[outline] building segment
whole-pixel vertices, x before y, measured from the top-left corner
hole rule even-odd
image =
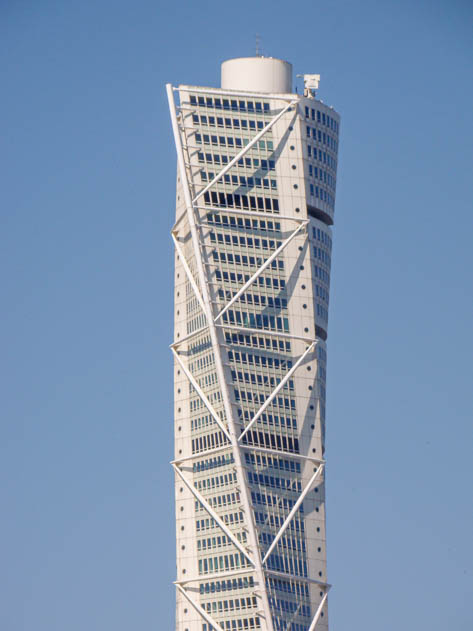
[[[306,75],[304,96],[292,93],[292,65],[274,58],[256,57],[230,60],[222,64],[222,87],[167,86],[178,163],[176,213],[172,236],[175,246],[175,335],[173,344],[175,392],[175,476],[177,567],[176,631],[244,630],[279,631],[328,630],[324,471],[326,349],[331,253],[340,115],[315,97],[318,75]]]

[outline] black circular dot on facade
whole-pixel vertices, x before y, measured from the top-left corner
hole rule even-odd
[[[181,454],[182,454],[182,450],[180,448],[178,453]]]
[[[301,285],[301,287],[304,291],[306,288],[306,287],[303,283],[303,285]]]
[[[181,548],[183,550],[185,550],[185,545],[182,545]]]
[[[186,607],[184,610],[184,614],[186,614],[188,611]]]
[[[294,184],[293,187],[294,189],[298,189],[298,185],[296,184]]]
[[[181,408],[178,408],[178,412],[181,412]]]
[[[313,389],[313,388],[310,384],[310,386],[308,386],[308,388],[311,392]]]
[[[320,527],[317,527],[316,531],[317,529],[317,532],[320,532]]]
[[[302,264],[300,267],[300,270],[304,270],[304,266]]]
[[[318,552],[321,552],[321,548],[319,546],[318,548]]]
[[[306,309],[307,308],[307,304],[303,304],[303,308]]]
[[[319,572],[319,576],[322,577],[322,572]]]
[[[182,428],[180,425],[178,428],[178,431],[181,431],[182,429]]]
[[[300,250],[298,251],[300,251],[304,250],[303,249],[302,245],[301,247],[300,245],[298,249]]]
[[[313,423],[311,426],[312,431],[313,430],[315,429],[315,425]]]
[[[293,130],[293,126],[289,126],[289,131],[292,131]],[[292,107],[291,109],[288,111],[292,111]]]
[[[297,207],[295,210],[296,213],[299,213],[300,211],[299,207],[298,209]]]
[[[184,511],[184,507],[182,505],[180,508],[181,513],[182,512]]]
[[[313,448],[312,451],[314,453],[316,453],[316,448]]]
[[[310,330],[306,327],[305,326],[304,330],[306,333]]]
[[[183,569],[182,572],[184,574],[186,574],[186,569]]]
[[[297,168],[296,165],[292,165],[292,169],[295,170]]]
[[[295,146],[291,145],[290,148],[290,150],[294,150],[295,148]]]
[[[309,371],[311,371],[311,366],[308,366],[307,369]]]
[[[310,407],[311,410],[314,410],[314,408],[315,410],[314,405],[311,404]]]

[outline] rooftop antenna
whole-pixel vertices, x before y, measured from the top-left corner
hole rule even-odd
[[[316,98],[316,92],[319,86],[320,80],[320,75],[316,74],[304,74],[302,75],[298,74],[297,77],[302,77],[304,81],[304,96],[311,98]]]
[[[261,53],[260,45],[261,43],[261,39],[259,34],[256,34],[255,37],[255,49],[256,57],[262,56]]]

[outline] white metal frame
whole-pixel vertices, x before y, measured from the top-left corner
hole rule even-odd
[[[280,574],[264,567],[266,562],[284,534],[310,489],[323,472],[325,461],[309,456],[242,444],[243,437],[256,422],[306,358],[315,348],[319,339],[219,323],[220,319],[282,252],[296,236],[306,228],[310,220],[276,214],[264,214],[248,210],[226,209],[199,205],[200,198],[218,182],[298,101],[286,95],[266,95],[247,94],[252,97],[278,98],[287,103],[262,130],[256,134],[204,188],[195,194],[190,159],[184,159],[189,148],[184,124],[180,125],[174,99],[174,90],[190,91],[199,93],[238,96],[247,96],[240,92],[215,91],[184,86],[175,89],[169,84],[166,86],[177,153],[179,171],[186,209],[176,221],[172,229],[171,236],[187,277],[206,318],[206,325],[172,344],[171,349],[177,362],[229,442],[227,445],[173,461],[172,465],[176,474],[240,552],[248,559],[253,567],[237,571],[237,573],[255,572],[258,585],[257,593],[261,600],[264,622],[263,631],[274,631],[264,574]],[[205,223],[201,223],[200,210],[229,213],[275,220],[292,220],[300,224],[238,290],[232,298],[215,315],[209,289],[212,282],[208,275],[208,265],[204,260],[202,249],[204,245],[200,235]],[[240,435],[238,435],[228,384],[225,378],[225,366],[220,350],[226,346],[223,333],[226,329],[303,341],[309,346],[277,385]],[[242,457],[240,450],[248,450],[313,462],[317,468],[290,511],[262,559],[252,511]],[[229,449],[233,452],[242,507],[246,520],[245,525],[248,539],[246,548],[235,536],[181,470],[183,462]],[[209,333],[215,360],[215,366],[222,395],[227,428],[181,357],[178,350],[179,345],[205,330]],[[178,234],[182,219],[186,216],[188,220],[199,287],[179,241]],[[196,577],[175,582],[176,587],[203,618],[218,631],[224,631],[187,592],[184,586],[201,579]],[[326,592],[312,620],[309,631],[314,631],[327,597]],[[236,574],[231,570],[217,575],[222,576]],[[307,579],[328,588],[323,582]],[[294,575],[293,580],[307,580]]]

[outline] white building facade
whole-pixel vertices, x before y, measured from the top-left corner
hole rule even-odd
[[[175,335],[173,344],[175,392],[175,472],[177,571],[176,631],[233,631],[256,629],[263,631],[311,631],[328,629],[324,473],[326,343],[339,126],[339,114],[316,98],[317,75],[306,75],[304,96],[293,93],[291,64],[272,58],[257,57],[230,60],[222,64],[222,88],[167,85],[178,163],[176,220],[171,233],[175,246]]]

